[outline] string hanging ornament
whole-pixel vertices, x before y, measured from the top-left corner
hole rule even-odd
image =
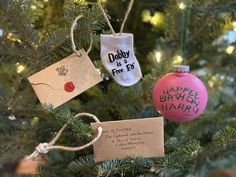
[[[91,61],[88,56],[88,54],[91,50],[93,41],[92,40],[92,36],[87,52],[83,49],[78,51],[75,44],[74,35],[74,31],[78,21],[84,16],[80,15],[75,18],[75,19],[71,26],[70,34],[73,54],[28,78],[35,91],[39,98],[42,103],[47,103],[52,104],[53,108],[57,107],[72,98],[76,96],[83,91],[87,89],[101,81],[102,79]],[[60,138],[63,132],[67,128],[68,122],[61,128],[53,139],[48,143],[41,143],[36,147],[34,152],[28,156],[25,157],[19,164],[17,170],[17,174],[37,174],[37,167],[44,162],[42,161],[40,154],[46,154],[52,150],[61,150],[73,152],[82,150],[92,145],[101,137],[103,130],[99,120],[95,115],[88,113],[80,113],[75,115],[73,120],[86,116],[91,118],[100,125],[97,130],[97,134],[93,140],[86,144],[82,146],[76,147],[69,147],[61,145],[56,145],[56,143]],[[43,74],[46,74],[47,83],[39,79],[45,78]],[[48,89],[47,96],[41,94],[45,92],[45,88]],[[52,98],[61,98],[58,100],[54,99],[50,99],[52,94]],[[82,80],[82,78],[86,77],[86,80]],[[56,86],[62,88],[55,89]],[[63,94],[68,95],[64,98]],[[77,84],[79,86],[77,89]],[[72,81],[76,80],[76,82]]]
[[[72,152],[80,151],[92,145],[102,136],[103,128],[101,125],[98,127],[97,134],[93,140],[86,144],[78,147],[69,147],[61,145],[56,145],[56,143],[60,138],[63,132],[69,124],[67,122],[58,132],[54,138],[48,143],[41,143],[36,147],[34,152],[28,156],[21,160],[16,170],[17,174],[21,175],[24,174],[36,175],[38,172],[37,170],[38,166],[43,164],[46,162],[38,155],[43,154],[47,154],[49,151],[54,150],[62,150]],[[80,113],[74,116],[74,120],[86,116],[92,118],[96,123],[101,124],[101,123],[98,118],[94,115],[89,113]]]
[[[30,155],[25,158],[28,159],[32,159],[36,158],[39,154],[45,154],[54,149],[55,150],[62,150],[74,152],[75,151],[79,151],[88,147],[92,145],[101,137],[103,129],[102,126],[99,126],[98,128],[98,132],[96,136],[93,140],[86,144],[82,146],[76,147],[70,147],[59,145],[55,145],[55,144],[59,139],[66,128],[68,124],[67,122],[58,132],[56,136],[52,139],[52,141],[48,143],[41,143],[36,147],[34,152]],[[89,113],[80,113],[76,115],[75,114],[74,120],[85,116],[92,118],[95,122],[100,124],[101,123],[98,118],[94,115]]]

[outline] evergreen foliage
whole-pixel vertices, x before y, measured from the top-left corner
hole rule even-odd
[[[214,42],[227,32],[233,30],[231,13],[236,10],[236,2],[226,0],[201,0],[197,1],[189,0],[177,1],[169,0],[136,0],[124,32],[134,32],[136,52],[137,57],[141,65],[144,77],[138,84],[129,88],[118,86],[109,76],[102,66],[99,55],[99,33],[109,33],[108,28],[95,0],[86,1],[82,0],[47,0],[2,0],[0,4],[0,28],[4,34],[0,38],[0,176],[11,175],[17,164],[24,156],[31,153],[40,142],[49,142],[62,125],[69,121],[69,125],[58,143],[71,146],[79,146],[91,140],[95,133],[90,129],[88,120],[74,120],[73,116],[80,112],[88,112],[94,114],[102,121],[142,118],[160,116],[153,108],[150,94],[156,80],[171,70],[171,65],[175,63],[177,54],[183,56],[182,64],[190,65],[192,71],[202,79],[208,88],[209,100],[206,112],[195,121],[184,124],[177,124],[165,120],[165,157],[159,158],[129,158],[95,163],[93,157],[91,148],[76,153],[53,151],[46,155],[47,163],[39,168],[41,177],[90,177],[94,176],[105,177],[114,177],[118,176],[127,177],[155,177],[202,177],[207,175],[210,170],[232,167],[236,162],[236,120],[235,109],[236,105],[235,90],[235,51],[230,54],[225,53],[225,49],[230,45],[235,46],[236,39],[232,44],[225,42]],[[77,48],[88,48],[90,41],[91,34],[93,39],[93,49],[89,55],[102,74],[104,81],[95,87],[89,90],[55,110],[41,106],[26,78],[32,74],[64,58],[72,53],[69,33],[71,24],[75,17],[81,14],[85,17],[79,21],[74,34]],[[110,20],[117,32],[129,1],[108,0],[104,5],[111,18]],[[157,10],[163,16],[161,26],[142,20],[146,9],[153,18]],[[21,64],[27,68],[22,72],[15,72]],[[156,55],[157,50],[162,53],[161,60],[157,62]],[[179,2],[184,2],[186,6],[183,10],[179,8]],[[10,120],[9,116],[15,116],[17,120]]]

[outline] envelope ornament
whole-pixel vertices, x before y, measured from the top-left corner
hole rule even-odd
[[[92,128],[95,130],[100,126],[104,127],[102,135],[93,145],[95,162],[110,160],[123,159],[129,157],[141,157],[145,158],[152,157],[163,157],[165,153],[164,148],[164,124],[163,117],[155,117],[151,118],[145,118],[128,120],[112,121],[97,123],[91,123]]]
[[[83,48],[81,51],[80,49],[81,56],[76,55],[78,54],[73,54],[48,67],[29,77],[28,79],[32,86],[39,100],[43,104],[51,104],[55,108],[70,100],[85,91],[102,81],[102,79],[99,73]]]

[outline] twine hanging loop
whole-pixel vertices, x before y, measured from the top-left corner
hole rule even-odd
[[[93,140],[86,144],[82,146],[76,147],[71,147],[56,145],[54,144],[58,141],[66,127],[67,127],[67,124],[65,124],[59,131],[53,140],[49,143],[41,143],[36,147],[34,152],[30,155],[25,158],[28,159],[32,159],[36,158],[39,154],[45,154],[49,152],[50,150],[54,149],[58,149],[68,151],[79,151],[88,147],[92,145],[101,137],[103,130],[102,126],[100,125],[98,128],[98,132],[96,136]],[[86,116],[94,119],[95,122],[100,124],[101,123],[97,117],[95,115],[87,113],[80,113],[76,115],[75,115],[74,119],[80,118]]]

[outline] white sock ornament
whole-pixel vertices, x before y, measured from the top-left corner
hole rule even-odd
[[[129,33],[122,33],[123,31],[124,26],[132,7],[134,0],[131,0],[123,22],[121,26],[120,33],[115,33],[115,32],[100,2],[98,3],[103,13],[108,25],[110,28],[113,34],[101,34],[100,38],[101,42],[101,59],[104,66],[107,70],[112,76],[117,83],[121,85],[126,87],[131,86],[137,83],[142,77],[142,73],[134,52],[133,41],[133,34]]]

